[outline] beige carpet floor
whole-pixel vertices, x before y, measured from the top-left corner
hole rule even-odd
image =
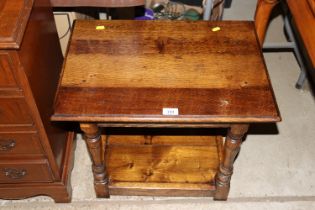
[[[292,52],[284,53],[268,53],[264,54],[283,121],[275,125],[270,125],[266,127],[259,125],[252,127],[246,140],[242,146],[241,152],[235,164],[234,174],[232,178],[230,196],[228,202],[216,202],[209,198],[190,198],[113,196],[109,199],[96,199],[94,192],[90,167],[90,162],[84,142],[79,134],[75,156],[75,165],[72,173],[73,201],[69,204],[55,204],[52,199],[43,196],[17,201],[0,200],[0,209],[114,209],[205,209],[232,209],[236,210],[257,209],[291,210],[296,209],[315,209],[315,157],[314,153],[315,143],[314,139],[315,133],[315,107],[314,99],[307,85],[301,90],[297,90],[294,86],[300,70]],[[253,18],[256,0],[233,0],[232,8],[225,11],[224,19],[237,19],[248,20]],[[283,41],[282,22],[281,16],[272,21],[268,34],[267,41]]]

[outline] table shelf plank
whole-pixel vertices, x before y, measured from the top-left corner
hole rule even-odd
[[[109,187],[114,193],[133,194],[142,195],[155,194],[157,189],[160,189],[159,195],[167,195],[171,191],[173,195],[181,196],[185,195],[194,196],[208,196],[215,190],[214,177],[218,170],[221,158],[222,142],[222,137],[218,136],[198,136],[160,135],[109,135],[103,138],[104,143],[106,142],[106,150],[105,159],[109,181]]]

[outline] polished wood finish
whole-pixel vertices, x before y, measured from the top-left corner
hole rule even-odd
[[[25,109],[26,105],[24,98],[0,98],[0,114],[1,112],[0,119],[0,125],[2,125],[6,126],[10,124],[23,124],[27,125],[32,126],[33,122],[31,115],[27,109]]]
[[[18,199],[43,194],[52,195],[56,202],[70,201],[71,196],[68,173],[69,162],[73,153],[71,146],[74,136],[60,127],[50,122],[50,116],[52,112],[53,103],[63,59],[61,52],[51,7],[49,0],[2,0],[0,4],[0,71],[1,75],[0,84],[0,158],[0,198],[11,199]]]
[[[261,47],[262,46],[264,42],[266,32],[269,21],[270,16],[273,9],[279,2],[279,0],[258,0],[257,3],[257,5],[255,13],[255,24],[256,30]]]
[[[312,11],[314,16],[315,16],[315,1],[313,0],[308,0],[309,6],[311,10]]]
[[[37,133],[35,131],[32,131],[28,132],[19,133],[9,132],[1,132],[0,145],[0,154],[3,155],[17,155],[15,154],[25,155],[44,154],[44,152],[40,143],[39,137]]]
[[[214,197],[215,200],[226,200],[229,192],[230,186],[230,182],[233,171],[233,164],[236,157],[239,152],[242,141],[243,135],[247,132],[249,124],[245,124],[243,125],[233,125],[229,130],[227,136],[225,140],[223,152],[223,161],[220,165],[219,171],[216,176],[216,191]]]
[[[145,0],[50,0],[53,7],[127,7],[143,5],[145,4]]]
[[[1,19],[0,36],[0,49],[6,49],[13,48],[17,49],[20,46],[23,36],[30,14],[32,6],[33,6],[34,0],[27,0],[21,1],[11,0],[13,1],[5,0],[1,0],[0,5],[0,15]]]
[[[209,196],[214,192],[215,188],[214,184],[215,182],[214,178],[220,163],[222,142],[222,137],[210,136],[177,136],[161,135],[161,130],[159,135],[119,135],[111,134],[106,137],[107,146],[106,147],[105,160],[109,177],[109,184],[110,194],[137,195],[152,195],[167,196],[200,195]]]
[[[0,171],[1,169],[0,178],[0,182],[3,183],[7,183],[40,182],[53,182],[52,175],[49,170],[49,165],[46,159],[35,159],[31,161],[31,159],[25,160],[24,159],[20,160],[17,159],[13,160],[7,159],[2,158],[0,162]]]
[[[252,22],[224,22],[142,21],[77,21],[75,25],[56,102],[53,119],[65,121],[132,122],[174,122],[178,123],[197,122],[215,123],[222,122],[267,122],[279,120],[278,114],[268,77]],[[176,117],[162,116],[162,108],[173,107],[179,108],[180,115]],[[212,32],[211,29],[217,26],[221,27],[220,32]],[[104,25],[106,30],[96,30],[97,25]]]
[[[80,126],[81,130],[85,133],[84,137],[86,141],[91,157],[93,163],[92,168],[94,176],[94,186],[96,191],[97,197],[103,197],[108,198],[109,196],[108,184],[108,180],[102,155],[103,154],[101,140],[101,134],[100,129],[96,126],[98,125],[94,124],[81,123]]]
[[[11,64],[10,65],[11,61],[9,55],[6,53],[1,52],[0,57],[0,67],[1,65],[0,72],[1,76],[0,81],[0,88],[7,88],[18,89],[18,86],[16,78],[15,78]]]
[[[301,0],[297,1],[293,0],[287,0],[287,3],[298,31],[308,55],[313,69],[315,69],[315,44],[314,40],[315,32],[315,14],[313,14],[310,4],[308,4],[307,0]],[[315,5],[314,3],[313,6]]]
[[[278,122],[280,118],[253,22],[241,21],[216,22],[162,21],[85,21],[76,21],[62,73],[55,102],[55,109],[52,119],[58,121],[75,121],[80,123],[92,159],[96,196],[106,197],[110,194],[139,195],[206,196],[213,196],[218,200],[225,200],[228,194],[234,159],[239,150],[241,139],[251,122]],[[163,115],[163,108],[178,108],[178,115]],[[220,130],[230,129],[222,147],[220,141]],[[217,131],[208,135],[202,135],[200,127],[208,131]],[[193,135],[187,132],[188,128],[197,131]],[[220,26],[218,32],[212,29]],[[171,128],[179,132],[169,132]],[[104,136],[100,131],[104,127]],[[100,31],[97,26],[104,26]]]
[[[14,183],[9,183],[7,184],[1,183],[0,188],[0,197],[3,199],[10,199],[27,198],[36,195],[46,195],[52,197],[56,202],[63,203],[70,202],[72,193],[72,188],[70,182],[70,175],[73,167],[74,155],[73,157],[74,149],[73,140],[75,137],[74,133],[69,133],[67,143],[67,147],[66,145],[67,150],[65,153],[64,159],[61,170],[62,172],[61,180],[59,181],[45,182],[44,184],[41,182],[36,182]]]

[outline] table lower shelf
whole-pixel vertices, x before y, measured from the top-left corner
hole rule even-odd
[[[205,135],[201,136],[191,135],[186,136],[176,135],[169,135],[165,133],[161,135],[148,135],[148,132],[144,135],[131,134],[125,133],[122,135],[116,133],[103,136],[103,142],[106,146],[105,159],[109,181],[109,189],[111,195],[144,195],[167,196],[212,196],[215,191],[215,183],[214,179],[220,164],[223,137],[219,136],[211,136]]]

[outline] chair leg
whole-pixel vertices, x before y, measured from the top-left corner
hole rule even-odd
[[[210,19],[211,13],[213,6],[213,0],[207,0],[206,3],[207,4],[203,7],[205,7],[204,9],[203,20],[209,21]]]
[[[297,89],[301,89],[302,88],[304,83],[306,79],[306,72],[305,71],[301,71],[298,79],[295,86]]]
[[[291,40],[293,44],[294,43],[293,47],[294,53],[295,55],[301,71],[298,79],[295,86],[297,89],[301,89],[302,88],[306,78],[306,69],[303,61],[302,56],[299,49],[298,48],[296,39],[294,36],[293,31],[291,27],[288,15],[286,14],[284,18],[284,27],[288,36],[289,40]]]

